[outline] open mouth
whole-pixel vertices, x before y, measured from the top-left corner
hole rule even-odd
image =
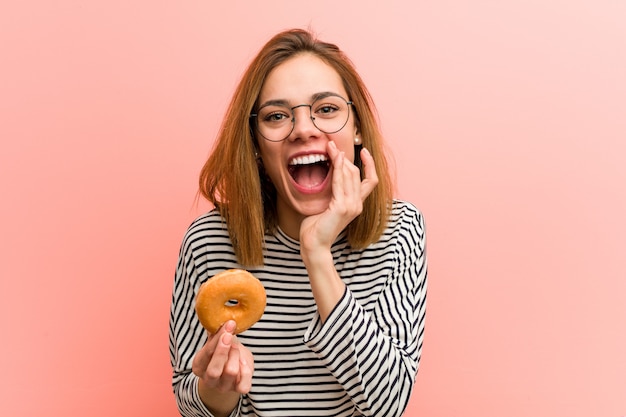
[[[289,163],[288,170],[290,175],[297,184],[302,187],[311,189],[323,183],[327,176],[330,168],[330,164],[326,155],[322,154],[312,154],[293,158]]]

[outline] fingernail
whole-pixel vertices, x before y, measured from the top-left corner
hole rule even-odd
[[[362,149],[367,155],[371,155],[368,149],[364,147]]]
[[[233,320],[228,320],[224,325],[224,327],[226,331],[231,333],[235,330],[236,326],[236,322]]]
[[[224,333],[222,337],[222,342],[224,345],[229,346],[232,340],[232,334],[228,333]]]
[[[329,141],[329,145],[333,148],[336,149],[336,143],[335,145],[334,141]]]

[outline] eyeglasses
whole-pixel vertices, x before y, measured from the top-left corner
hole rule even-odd
[[[325,133],[330,134],[338,132],[347,124],[350,112],[349,108],[353,105],[353,101],[347,101],[342,97],[337,95],[329,94],[316,99],[312,104],[302,104],[291,107],[286,106],[282,102],[274,103],[270,102],[259,109],[257,113],[250,114],[250,117],[253,121],[257,131],[268,141],[277,142],[283,141],[289,137],[294,129],[296,120],[294,110],[300,107],[309,107],[310,113],[310,118],[317,129]]]

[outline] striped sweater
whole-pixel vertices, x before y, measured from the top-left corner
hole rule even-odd
[[[424,225],[421,213],[410,203],[395,200],[389,224],[380,240],[364,249],[356,251],[350,247],[344,234],[340,235],[331,248],[336,268],[346,285],[346,291],[326,321],[321,323],[311,290],[306,269],[301,259],[299,243],[281,231],[265,237],[264,266],[248,270],[262,282],[267,292],[267,306],[261,320],[237,337],[254,355],[254,372],[251,391],[242,397],[231,416],[400,416],[407,406],[420,360],[424,330],[427,272]],[[173,389],[182,416],[212,416],[198,397],[197,377],[191,371],[193,356],[208,339],[195,314],[194,301],[200,285],[210,277],[226,269],[239,268],[225,224],[216,210],[197,218],[185,233],[175,276],[170,323],[170,352],[173,371]]]

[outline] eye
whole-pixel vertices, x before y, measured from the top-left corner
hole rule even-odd
[[[264,112],[260,115],[262,121],[266,123],[276,123],[283,122],[287,120],[290,120],[291,116],[286,110],[278,110],[275,109],[271,110],[266,111],[268,112]]]
[[[332,117],[339,109],[340,108],[336,105],[331,103],[323,103],[325,104],[316,105],[315,109],[315,113],[320,116],[323,117]]]

